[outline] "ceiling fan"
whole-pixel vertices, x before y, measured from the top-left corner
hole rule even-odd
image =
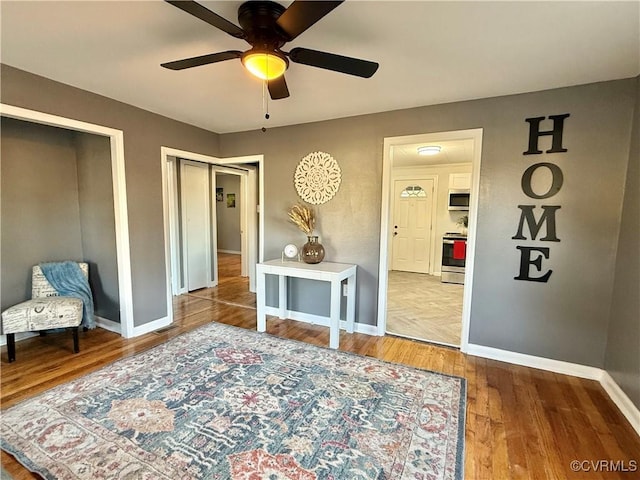
[[[164,0],[172,5],[204,21],[234,37],[244,40],[252,46],[247,51],[232,50],[193,57],[161,64],[161,66],[173,70],[180,70],[238,58],[252,74],[266,81],[271,99],[275,100],[290,97],[284,74],[289,65],[288,61],[366,78],[371,77],[379,67],[378,63],[305,48],[296,47],[287,52],[282,50],[283,46],[297,37],[338,6],[344,1],[314,1],[296,0],[287,8],[275,2],[266,0],[253,0],[242,3],[238,10],[238,21],[242,28],[238,26],[192,0]]]

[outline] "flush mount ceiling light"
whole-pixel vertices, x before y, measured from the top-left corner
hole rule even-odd
[[[283,75],[288,66],[288,61],[284,55],[280,55],[276,52],[266,52],[253,49],[246,52],[242,55],[242,62],[246,69],[255,76],[263,80],[270,80],[275,79]]]
[[[419,155],[424,155],[422,156],[430,155],[434,155],[440,152],[441,150],[441,146],[422,146],[417,149]]]

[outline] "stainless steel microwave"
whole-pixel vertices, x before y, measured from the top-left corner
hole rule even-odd
[[[469,210],[470,194],[470,189],[450,189],[448,193],[448,210]]]

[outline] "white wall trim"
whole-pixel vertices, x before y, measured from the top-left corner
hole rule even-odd
[[[218,249],[217,251],[220,253],[232,254],[236,255],[240,255],[242,251],[223,249]]]
[[[504,362],[553,372],[598,381],[605,391],[634,429],[640,436],[640,410],[632,402],[607,371],[599,368],[524,354],[475,344],[468,344],[467,354]]]
[[[16,343],[23,340],[36,336],[40,335],[39,334],[34,332],[21,332],[15,334],[15,341]],[[0,335],[0,346],[3,346],[7,344],[6,339],[6,335],[2,334],[4,335]]]
[[[602,370],[598,368],[567,362],[540,357],[474,344],[468,344],[467,354],[504,362],[553,372],[573,376],[600,381],[602,377]]]
[[[640,409],[636,407],[625,393],[607,371],[603,371],[602,378],[600,382],[603,387],[611,399],[617,406],[625,417],[631,424],[635,431],[640,435]]]
[[[249,188],[247,193],[248,201],[244,202],[248,208],[255,203],[255,207],[260,213],[256,223],[248,220],[247,231],[250,238],[249,247],[247,254],[249,266],[250,291],[255,292],[255,263],[263,261],[264,257],[264,223],[263,219],[264,189],[264,155],[255,155],[227,158],[219,158],[164,146],[161,146],[161,162],[165,255],[167,283],[167,306],[168,316],[172,317],[172,295],[187,293],[186,287],[181,287],[180,291],[176,292],[174,287],[180,283],[171,276],[177,265],[177,252],[175,251],[177,244],[175,220],[175,200],[169,190],[175,187],[175,168],[169,166],[170,161],[180,158],[209,164],[214,166],[216,170],[225,171],[224,166],[239,168],[251,178],[255,179],[255,168],[251,165],[242,165],[257,163],[258,167],[257,188]],[[237,174],[238,170],[227,170]]]
[[[117,322],[100,317],[101,316],[94,315],[96,326],[104,329],[110,331],[121,334],[121,324]],[[15,339],[16,343],[39,335],[39,332],[21,332],[15,334]],[[6,335],[0,335],[0,346],[6,345]]]
[[[133,334],[133,300],[127,204],[123,131],[54,115],[4,104],[0,104],[0,115],[39,124],[65,128],[82,132],[104,136],[110,139],[111,152],[112,182],[114,198],[115,230],[118,280],[119,288],[120,314],[122,325],[122,336],[129,339]]]
[[[94,315],[96,322],[96,326],[115,333],[121,334],[122,327],[120,323],[95,315]]]
[[[330,323],[329,317],[290,310],[285,310],[285,318],[311,324],[329,327]],[[374,325],[369,325],[361,324],[356,322],[354,326],[354,332],[374,336],[378,335],[378,328]],[[276,307],[266,306],[265,309],[265,313],[272,316],[279,317],[280,313],[280,309]],[[340,330],[346,330],[346,320],[340,320]]]
[[[139,326],[134,327],[134,336],[138,336],[155,331],[168,326],[173,322],[173,315],[167,315],[167,316],[147,323]]]

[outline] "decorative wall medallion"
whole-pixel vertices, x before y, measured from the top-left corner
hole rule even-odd
[[[324,152],[313,152],[303,158],[298,165],[295,171],[294,178],[294,184],[299,196],[305,201],[314,205],[319,205],[325,203],[333,197],[338,191],[341,181],[341,170],[336,160],[331,156]]]

